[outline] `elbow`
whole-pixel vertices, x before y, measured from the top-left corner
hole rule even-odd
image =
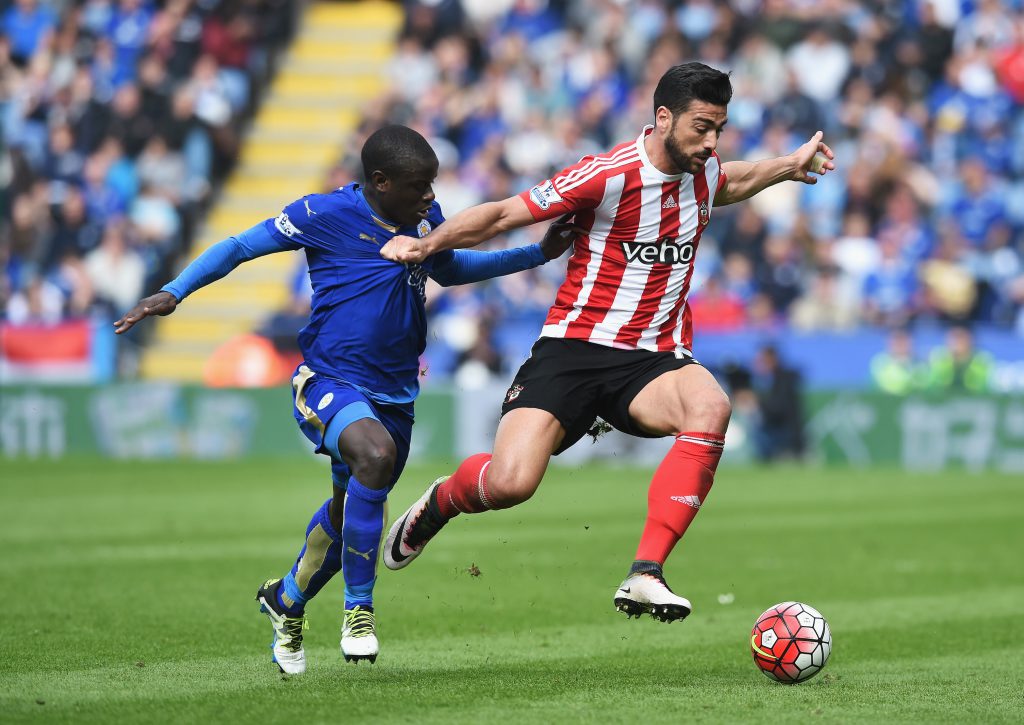
[[[430,279],[432,280],[440,286],[445,288],[454,286],[458,283],[454,275],[434,270],[434,273],[430,275]]]
[[[506,202],[492,202],[496,208],[496,218],[492,226],[493,236],[514,230],[522,225],[517,219],[512,206]],[[516,200],[516,197],[511,198]]]

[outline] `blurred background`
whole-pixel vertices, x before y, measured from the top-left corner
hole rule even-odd
[[[359,147],[381,123],[406,123],[427,136],[442,162],[435,190],[445,214],[519,192],[580,158],[634,137],[650,119],[653,87],[668,66],[694,58],[731,73],[735,92],[719,151],[724,161],[786,154],[820,128],[838,156],[838,171],[813,186],[781,184],[744,203],[716,210],[701,243],[693,284],[696,356],[729,388],[736,409],[726,458],[734,462],[780,458],[853,465],[888,463],[922,470],[956,466],[1024,471],[1024,14],[1021,0],[733,0],[603,0],[428,0],[400,2],[289,2],[285,0],[2,0],[0,48],[0,306],[0,449],[6,457],[52,458],[81,453],[121,457],[230,458],[254,453],[300,455],[306,447],[290,416],[289,376],[297,361],[295,336],[308,314],[310,290],[301,253],[278,254],[245,264],[227,278],[189,298],[172,317],[148,321],[116,340],[109,324],[207,247],[270,216],[295,197],[360,180]],[[487,448],[507,382],[527,355],[565,271],[564,260],[483,285],[428,290],[431,317],[413,456],[455,457]],[[665,445],[612,434],[596,445],[580,444],[561,461],[656,462]],[[539,239],[543,226],[493,240],[491,247],[516,246]]]

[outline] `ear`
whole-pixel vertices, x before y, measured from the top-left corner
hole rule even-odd
[[[656,111],[655,118],[655,124],[657,129],[665,134],[672,128],[673,116],[670,110],[664,106],[659,106]]]
[[[377,192],[385,192],[389,190],[390,184],[390,179],[381,170],[376,170],[371,173],[369,183]]]

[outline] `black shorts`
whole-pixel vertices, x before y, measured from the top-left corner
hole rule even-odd
[[[690,356],[677,357],[675,353],[617,349],[577,339],[540,338],[533,346],[530,358],[522,365],[506,395],[502,408],[502,415],[516,408],[537,408],[549,412],[559,420],[567,434],[555,455],[569,448],[587,433],[598,416],[619,430],[634,436],[654,438],[660,435],[647,433],[634,424],[628,413],[629,404],[647,384],[663,374],[697,362]]]

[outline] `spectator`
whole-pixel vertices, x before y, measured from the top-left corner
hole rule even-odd
[[[110,314],[118,314],[125,309],[129,309],[141,296],[146,275],[146,265],[136,251],[130,247],[126,238],[126,224],[122,222],[108,223],[100,245],[85,256],[85,271],[94,289],[97,302],[106,306]]]
[[[915,358],[912,338],[906,329],[896,328],[889,334],[887,350],[876,354],[871,360],[870,371],[872,382],[875,387],[885,393],[902,396],[925,387],[927,380],[927,372],[921,362]]]
[[[782,364],[777,349],[771,345],[765,345],[759,351],[755,361],[752,381],[758,404],[759,417],[756,438],[758,457],[764,461],[802,457],[804,450],[804,413],[801,376],[797,371]]]
[[[929,357],[927,378],[929,387],[934,390],[958,391],[976,393],[987,392],[990,388],[992,373],[992,358],[986,353],[975,349],[973,334],[969,328],[964,326],[954,326],[947,333],[945,347],[934,350]]]
[[[7,8],[3,18],[3,30],[11,42],[11,58],[17,65],[25,66],[38,47],[44,44],[55,28],[57,19],[46,3],[41,4],[36,0],[15,0],[14,4]]]
[[[850,52],[848,48],[833,38],[825,27],[820,25],[811,29],[805,39],[795,44],[788,52],[787,59],[789,67],[796,77],[796,82],[800,91],[821,104],[831,103],[837,96],[843,82],[846,78],[850,67]]]
[[[849,290],[844,288],[838,269],[832,266],[821,267],[812,277],[806,292],[793,303],[790,314],[791,324],[797,329],[803,331],[849,331],[855,327],[859,318],[859,308]]]
[[[103,232],[102,225],[88,216],[84,196],[78,188],[70,188],[65,195],[55,219],[55,223],[47,245],[48,251],[45,266],[49,267],[56,264],[58,260],[70,256],[81,257],[94,249],[99,245]]]
[[[734,331],[742,328],[745,324],[746,310],[742,300],[739,296],[725,288],[719,275],[712,275],[706,279],[704,283],[692,296],[692,306],[695,328],[697,332],[726,331]]]
[[[865,279],[863,291],[864,313],[867,319],[875,324],[883,326],[902,326],[909,323],[918,313],[918,284],[913,268],[901,255],[898,240],[892,237],[880,240],[881,258],[878,267],[870,272]]]

